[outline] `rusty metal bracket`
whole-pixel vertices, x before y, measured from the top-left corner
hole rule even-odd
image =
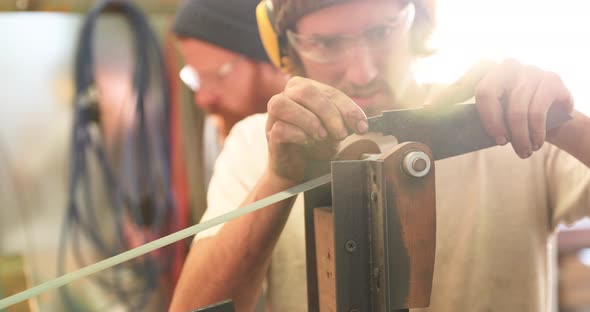
[[[332,180],[331,189],[315,190],[310,194],[306,194],[306,228],[313,231],[306,232],[307,250],[308,267],[309,311],[336,311],[341,312],[360,311],[405,311],[410,308],[428,307],[430,300],[434,263],[436,223],[433,157],[430,149],[424,144],[411,142],[399,145],[387,152],[371,156],[364,160],[338,161],[331,162]],[[331,197],[331,201],[327,202],[327,196]]]

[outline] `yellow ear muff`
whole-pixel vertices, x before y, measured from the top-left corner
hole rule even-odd
[[[274,65],[284,71],[287,71],[287,64],[286,60],[282,55],[278,35],[275,30],[274,23],[273,6],[271,0],[263,0],[257,5],[256,12],[257,21],[260,37],[264,48],[269,58]]]

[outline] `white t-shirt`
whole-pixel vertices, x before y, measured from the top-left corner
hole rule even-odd
[[[526,160],[520,159],[509,145],[472,153],[436,162],[437,239],[433,290],[430,308],[412,310],[417,311],[455,312],[460,311],[515,311],[530,312],[549,311],[552,298],[551,283],[551,261],[549,257],[549,241],[557,224],[573,222],[590,213],[590,170],[573,157],[549,144],[545,144],[542,149]],[[247,118],[234,127],[216,164],[208,195],[209,207],[203,221],[238,208],[265,169],[267,159],[267,144],[264,131],[266,115],[261,114]],[[303,202],[301,195],[297,200],[287,223],[274,251],[266,282],[267,307],[273,312],[307,311]],[[200,233],[196,238],[213,235],[219,227]]]
[[[204,164],[204,172],[205,186],[208,187],[211,178],[213,173],[213,168],[217,158],[221,150],[220,140],[219,139],[217,127],[213,118],[207,117],[204,122],[203,131],[203,143],[201,147],[203,152]]]

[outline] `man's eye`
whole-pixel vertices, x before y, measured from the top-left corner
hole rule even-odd
[[[391,26],[387,25],[381,25],[383,26],[378,26],[370,29],[365,32],[365,36],[368,40],[373,41],[387,40],[392,34],[394,30],[395,29]]]
[[[342,40],[341,38],[333,37],[327,37],[323,38],[316,38],[314,39],[314,43],[318,48],[327,49],[337,49],[341,47],[342,45]]]

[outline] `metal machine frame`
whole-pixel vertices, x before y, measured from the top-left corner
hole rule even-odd
[[[405,311],[410,308],[428,307],[430,300],[434,263],[436,232],[435,192],[433,157],[428,146],[411,142],[398,145],[394,148],[381,154],[368,155],[364,160],[336,161],[331,163],[332,184],[309,191],[305,195],[305,205],[308,295],[308,312],[336,311],[341,312],[382,311]],[[324,173],[327,169],[325,164],[321,164],[310,170],[316,174]]]

